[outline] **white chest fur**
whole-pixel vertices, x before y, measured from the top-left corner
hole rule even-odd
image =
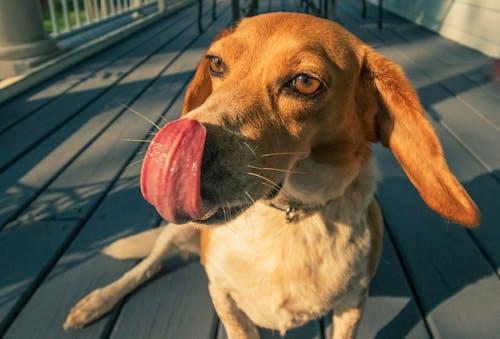
[[[286,222],[284,212],[274,208],[261,201],[225,225],[211,230],[205,251],[204,264],[211,284],[226,291],[234,300],[239,308],[257,325],[279,330],[283,333],[290,328],[298,326],[322,315],[332,309],[336,302],[352,294],[361,294],[369,285],[368,262],[372,237],[367,222],[367,208],[372,200],[376,184],[377,170],[374,162],[370,161],[354,180],[344,179],[350,182],[339,195],[338,189],[331,188],[330,201],[324,206],[291,223]],[[331,172],[323,174],[323,185],[337,187],[339,183],[331,178]]]
[[[263,203],[257,203],[248,211],[229,224],[211,231],[208,251],[209,255],[205,260],[205,267],[211,283],[219,288],[225,289],[254,323],[264,327],[277,329],[283,332],[292,327],[296,327],[322,315],[333,308],[335,301],[349,293],[362,291],[368,284],[368,276],[366,270],[370,241],[370,235],[366,227],[356,227],[338,222],[329,225],[324,222],[325,213],[317,212],[294,223],[285,223],[283,212],[270,207]]]

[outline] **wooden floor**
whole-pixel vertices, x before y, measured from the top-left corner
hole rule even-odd
[[[189,6],[0,106],[0,337],[15,338],[225,338],[225,333],[215,314],[208,295],[205,274],[197,261],[172,263],[172,267],[131,295],[108,315],[83,330],[64,332],[61,326],[71,306],[90,291],[114,280],[136,263],[115,261],[101,254],[100,250],[115,239],[159,225],[160,220],[151,206],[144,202],[138,189],[142,143],[122,140],[147,138],[151,125],[122,106],[128,106],[155,121],[176,118],[181,110],[184,90],[204,50],[217,32],[230,21],[230,9],[225,1],[218,6],[217,20],[212,22],[207,2],[204,34],[198,34],[196,22],[197,6]],[[492,60],[477,52],[458,45],[386,12],[384,30],[376,29],[376,8],[369,6],[368,19],[360,19],[361,1],[340,1],[338,12],[339,21],[363,40],[403,66],[415,86],[443,144],[450,166],[482,210],[482,225],[470,231],[444,221],[425,206],[387,150],[374,146],[384,175],[377,194],[381,203],[386,223],[384,251],[379,270],[371,286],[371,294],[359,334],[359,338],[498,338],[500,331],[500,84],[492,79]],[[325,338],[332,332],[330,317],[326,317],[287,334],[286,338]],[[272,1],[271,5],[261,4],[260,10],[295,10],[296,1]],[[263,337],[280,337],[278,332],[263,331]]]

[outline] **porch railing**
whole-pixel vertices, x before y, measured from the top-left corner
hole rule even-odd
[[[157,4],[158,0],[40,0],[43,13],[45,30],[53,37],[57,37],[72,32],[78,31],[123,15],[141,11],[143,9]]]

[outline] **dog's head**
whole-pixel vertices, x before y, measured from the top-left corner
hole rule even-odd
[[[364,44],[343,28],[333,22],[302,14],[274,13],[245,19],[235,28],[224,31],[210,46],[199,66],[186,94],[182,118],[164,127],[154,139],[144,164],[141,186],[144,195],[168,221],[176,222],[196,219],[201,222],[218,221],[223,209],[242,209],[277,189],[292,176],[300,182],[300,174],[314,180],[316,173],[301,173],[301,163],[310,162],[321,165],[323,169],[341,169],[339,183],[346,186],[366,164],[371,154],[371,143],[380,142],[391,150],[422,197],[430,207],[448,219],[470,226],[478,223],[479,215],[476,206],[448,169],[438,140],[424,114],[415,92],[399,67]]]

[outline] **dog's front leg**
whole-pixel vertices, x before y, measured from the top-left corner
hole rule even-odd
[[[366,304],[367,294],[366,292],[362,292],[361,294],[356,296],[350,295],[335,307],[333,314],[333,339],[352,339],[356,338],[357,329]]]
[[[209,291],[216,311],[225,328],[227,335],[229,339],[256,339],[260,338],[257,328],[244,312],[238,308],[235,302],[231,297],[226,290],[215,287],[209,283]]]
[[[194,228],[187,225],[170,225],[165,227],[158,237],[149,255],[137,265],[117,280],[110,284],[94,291],[81,300],[70,312],[64,325],[64,329],[75,328],[80,328],[97,319],[107,312],[121,299],[133,290],[139,285],[149,279],[161,269],[161,265],[165,256],[170,255],[181,254],[187,251],[199,253],[199,231]]]

